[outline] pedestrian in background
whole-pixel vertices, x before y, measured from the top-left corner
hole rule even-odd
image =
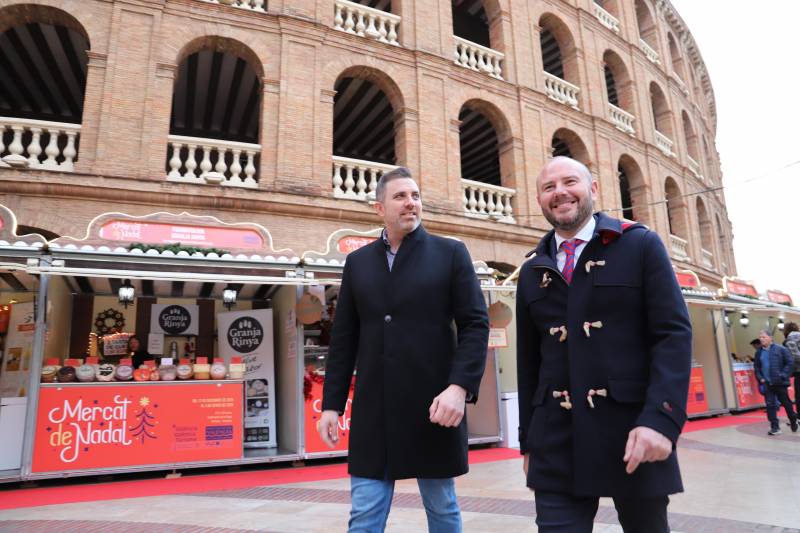
[[[766,398],[767,416],[771,426],[767,434],[771,436],[782,434],[777,416],[778,408],[778,403],[783,406],[789,419],[791,431],[795,433],[798,429],[796,414],[788,396],[788,388],[790,381],[790,377],[794,371],[794,360],[790,352],[784,346],[774,343],[771,334],[766,330],[761,330],[759,334],[759,340],[761,344],[761,348],[756,357],[754,366],[757,379],[766,386]]]

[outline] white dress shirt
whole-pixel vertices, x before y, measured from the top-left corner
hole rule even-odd
[[[583,241],[580,245],[576,247],[575,254],[575,266],[577,266],[579,258],[586,245],[593,237],[596,224],[594,216],[591,216],[587,222],[572,239],[579,239]],[[561,243],[567,240],[572,240],[562,237],[556,231],[555,236],[555,242],[557,250],[556,260],[559,271],[563,271],[566,260],[566,253],[561,247]]]

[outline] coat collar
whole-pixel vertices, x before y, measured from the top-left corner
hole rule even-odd
[[[593,215],[596,223],[593,240],[599,236],[604,244],[608,244],[618,238],[625,231],[636,224],[610,217],[603,212],[598,212]],[[526,254],[526,257],[534,256],[534,260],[539,257],[546,256],[555,263],[555,230],[550,230],[541,240],[536,248]]]
[[[401,259],[403,263],[413,248],[428,235],[421,222],[415,230],[405,236],[398,250],[393,264],[392,271],[397,269]],[[387,247],[382,236],[374,241],[375,247],[383,261],[382,262],[388,271],[388,263],[386,257]]]

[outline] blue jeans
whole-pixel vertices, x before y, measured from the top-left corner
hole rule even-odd
[[[381,480],[351,476],[351,497],[352,505],[349,523],[349,533],[375,533],[384,531],[391,506],[395,482],[387,479]],[[462,529],[460,510],[456,498],[453,478],[435,479],[426,479],[418,478],[417,482],[426,512],[429,533],[461,533]]]

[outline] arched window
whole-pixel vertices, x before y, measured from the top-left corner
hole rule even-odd
[[[192,43],[185,49],[174,84],[170,130],[170,138],[167,160],[168,180],[191,183],[212,183],[243,187],[256,187],[259,177],[261,145],[259,132],[263,73],[256,55],[241,43],[225,38],[202,38]]]
[[[500,164],[497,133],[489,120],[480,112],[465,104],[459,114],[460,125],[459,131],[461,170],[462,179],[497,185],[501,185],[500,172]]]
[[[499,25],[496,21],[501,9],[495,0],[452,0],[452,17],[456,64],[502,79],[503,60],[502,53],[503,47],[500,41]]]
[[[68,171],[72,171],[78,156],[88,61],[89,39],[82,25],[71,15],[59,9],[35,5],[16,5],[0,9],[0,123],[0,157],[13,166]]]
[[[514,166],[510,142],[510,131],[507,121],[495,106],[482,100],[470,100],[463,105],[459,114],[459,136],[462,188],[465,213],[469,215],[484,216],[505,222],[514,222],[512,215],[513,209],[512,202],[514,194],[513,183],[504,183],[504,178],[512,175]]]
[[[653,112],[653,121],[655,128],[656,145],[667,155],[672,155],[673,151],[673,147],[674,133],[672,129],[672,111],[669,107],[666,96],[656,82],[650,82],[650,102]]]
[[[590,166],[590,159],[588,151],[585,144],[575,132],[566,128],[561,128],[553,134],[551,141],[552,157],[561,156],[570,157],[579,161],[588,167]]]
[[[399,90],[392,80],[382,72],[373,69],[355,68],[347,71],[340,75],[335,85],[334,112],[333,121],[334,195],[338,197],[364,200],[370,192],[374,191],[381,174],[393,168],[398,163],[395,115],[397,108],[402,106]]]
[[[626,219],[640,222],[644,224],[649,224],[649,212],[647,187],[640,167],[636,161],[629,155],[622,155],[618,162],[617,169],[618,173],[621,208],[621,216]]]
[[[702,177],[699,164],[700,156],[699,158],[698,139],[687,112],[682,110],[682,121],[685,141],[687,146],[687,150],[689,158],[689,167],[693,174],[698,177]]]
[[[545,14],[540,19],[540,41],[546,94],[552,99],[577,109],[579,102],[579,68],[577,58],[577,52],[574,39],[567,26],[557,17],[551,14]]]
[[[644,0],[635,0],[634,4],[636,16],[639,38],[639,44],[648,59],[655,63],[660,63],[660,57],[657,51],[658,47],[656,31],[656,27],[651,10]]]
[[[633,91],[633,85],[626,66],[617,53],[608,50],[603,54],[604,71],[610,118],[617,128],[627,133],[634,134],[634,127],[633,102],[634,98]]]
[[[702,265],[711,270],[714,266],[713,248],[714,249],[713,227],[704,202],[701,197],[697,197],[696,202],[696,208],[698,220],[702,252]]]
[[[687,208],[685,200],[677,184],[673,178],[669,177],[665,181],[664,190],[667,206],[667,212],[669,232],[670,250],[672,256],[679,260],[686,260],[688,257],[688,225]]]
[[[672,70],[685,85],[686,76],[683,63],[683,57],[677,42],[671,33],[668,33],[668,40]]]

